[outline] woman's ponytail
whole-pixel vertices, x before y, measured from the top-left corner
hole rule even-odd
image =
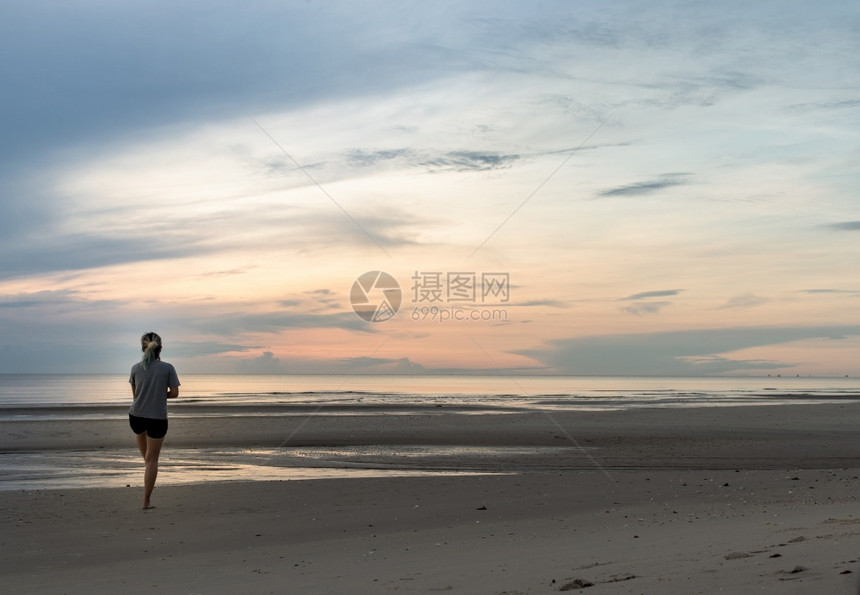
[[[160,359],[160,354],[162,347],[161,337],[157,334],[153,332],[144,334],[141,338],[141,346],[143,353],[142,360],[141,360],[143,369],[146,370],[152,361]]]

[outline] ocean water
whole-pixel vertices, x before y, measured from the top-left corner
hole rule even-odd
[[[860,399],[860,378],[766,377],[712,377],[698,378],[522,376],[393,376],[182,375],[180,397],[175,403],[226,405],[283,404],[310,405],[425,405],[446,404],[497,407],[608,409],[639,407],[673,407],[841,402]],[[0,374],[0,416],[3,409],[48,407],[76,409],[89,406],[127,405],[132,399],[126,375],[24,375]]]

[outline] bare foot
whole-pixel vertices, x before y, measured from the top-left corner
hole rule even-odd
[[[156,507],[148,503],[144,503],[143,507],[142,505],[142,510],[150,510],[155,508]]]

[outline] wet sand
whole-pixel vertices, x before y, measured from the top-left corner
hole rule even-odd
[[[0,491],[0,565],[6,593],[172,592],[199,593],[547,593],[589,586],[588,593],[860,593],[860,428],[860,404],[839,405],[649,409],[612,412],[519,412],[500,414],[431,410],[296,414],[195,417],[175,413],[165,451],[219,446],[269,450],[308,449],[320,465],[492,472],[484,475],[213,482],[157,486],[151,511],[139,511],[140,486],[105,482],[102,488]],[[68,422],[1,422],[3,457],[63,447],[83,452],[132,446],[121,418]]]

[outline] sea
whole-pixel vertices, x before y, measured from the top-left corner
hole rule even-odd
[[[280,405],[307,411],[317,407],[355,411],[384,408],[454,406],[463,411],[490,413],[521,409],[545,411],[549,417],[557,410],[607,411],[624,409],[840,403],[860,401],[860,378],[768,377],[581,377],[551,376],[445,376],[203,375],[183,374],[179,398],[170,403],[181,404],[181,417],[196,417],[195,406],[201,404],[199,416],[247,415],[255,406]],[[449,447],[405,446],[331,448],[317,447],[256,449],[240,448],[175,448],[167,446],[160,462],[158,485],[167,485],[244,480],[305,480],[352,477],[449,474],[458,472],[428,469],[421,461],[462,458],[480,462],[471,472],[494,468],[494,457],[508,455],[503,447],[453,450]],[[132,399],[127,375],[52,375],[0,374],[0,421],[13,438],[18,427],[34,420],[67,420],[113,419],[122,424]],[[69,450],[0,451],[0,491],[110,487],[140,488],[143,467],[130,434],[128,448],[93,451]],[[402,455],[403,465],[377,465],[373,461],[390,460],[392,455]]]
[[[215,405],[296,404],[310,405],[333,404],[413,405],[422,404],[478,405],[488,407],[519,407],[585,409],[623,409],[639,407],[681,407],[802,403],[829,403],[860,399],[860,378],[770,377],[601,377],[557,376],[495,376],[365,375],[343,376],[311,375],[189,375],[181,375],[182,385],[177,403],[203,403]],[[12,409],[50,407],[79,408],[83,407],[130,404],[131,396],[127,375],[56,375],[0,374],[0,419]]]

